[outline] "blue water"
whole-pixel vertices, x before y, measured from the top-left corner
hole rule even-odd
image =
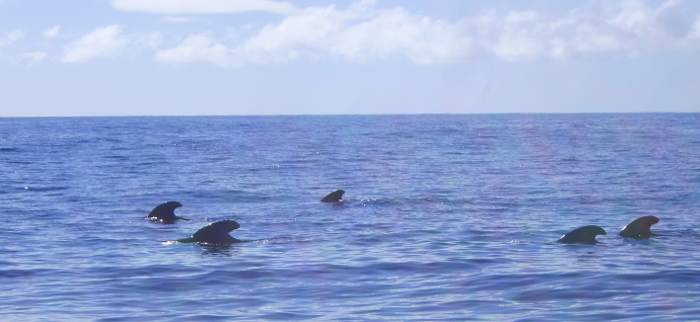
[[[577,114],[571,115],[482,115],[39,118],[0,118],[0,316],[5,320],[30,321],[94,320],[99,321],[367,320],[547,321],[574,320],[700,320],[700,114]],[[223,219],[235,219],[242,226],[231,235],[246,242],[225,248],[165,242],[187,237],[206,224]],[[609,231],[597,245],[566,245],[554,243],[565,232],[592,223]],[[617,233],[629,222],[646,214],[661,218],[651,231],[664,235],[645,240],[622,239]],[[171,199],[184,204],[175,214],[192,220],[166,225],[144,219],[153,207]],[[318,201],[336,188],[346,190],[344,204],[326,204]]]

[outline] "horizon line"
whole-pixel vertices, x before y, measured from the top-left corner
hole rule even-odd
[[[126,118],[131,117],[291,117],[314,116],[398,116],[453,115],[547,115],[600,114],[699,114],[700,112],[676,111],[652,111],[650,112],[495,112],[481,113],[477,112],[473,113],[387,113],[365,114],[183,114],[181,115],[173,114],[127,115],[54,115],[32,116],[27,115],[5,116],[0,116],[0,119],[9,118],[117,118],[122,117]]]

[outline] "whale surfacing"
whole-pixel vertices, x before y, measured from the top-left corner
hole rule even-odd
[[[177,242],[186,243],[198,243],[212,245],[229,245],[235,243],[244,242],[229,235],[230,232],[240,227],[240,224],[232,220],[224,220],[222,221],[214,222],[202,228],[196,232],[189,238],[177,240]]]
[[[185,218],[179,217],[174,214],[175,209],[183,206],[179,202],[173,201],[168,202],[164,203],[157,206],[151,211],[147,217],[148,218],[154,221],[159,221],[163,223],[170,224],[174,223],[177,220],[190,220]]]
[[[567,244],[579,243],[586,244],[597,244],[596,235],[607,235],[606,231],[602,228],[598,226],[594,225],[588,225],[576,229],[562,236],[557,242]]]
[[[323,202],[339,202],[343,201],[342,196],[345,192],[346,191],[340,190],[335,190],[326,196],[320,201]]]
[[[620,233],[621,237],[640,239],[647,239],[653,236],[659,236],[650,231],[650,227],[655,224],[659,222],[659,218],[652,216],[644,216],[636,219],[624,227]]]

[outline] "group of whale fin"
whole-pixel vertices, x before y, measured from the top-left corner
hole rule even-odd
[[[234,230],[240,228],[240,224],[233,220],[228,219],[209,224],[195,232],[191,237],[177,240],[175,242],[186,243],[196,243],[212,245],[228,245],[241,242],[244,242],[231,236],[228,234]],[[151,220],[167,224],[172,224],[179,220],[189,221],[191,219],[176,216],[174,212],[177,208],[182,207],[181,203],[174,201],[169,201],[155,207],[146,217]],[[343,190],[335,190],[320,201],[324,202],[342,202]]]
[[[647,239],[653,236],[660,236],[651,232],[650,227],[660,221],[656,216],[644,216],[634,220],[622,229],[619,235],[626,238]],[[588,225],[576,229],[562,236],[557,242],[567,244],[579,243],[586,244],[595,244],[599,242],[595,239],[597,235],[607,235],[607,232],[601,227],[594,225]]]
[[[243,241],[234,238],[228,234],[241,226],[234,220],[222,220],[208,225],[195,232],[191,237],[177,240],[177,242],[186,243],[198,243],[214,245],[228,245]],[[183,207],[181,203],[174,201],[169,201],[155,207],[146,218],[155,221],[168,224],[172,224],[177,220],[183,220],[188,221],[191,220],[174,215],[175,208]]]
[[[198,230],[191,237],[177,240],[175,241],[183,243],[197,243],[213,245],[228,245],[242,241],[235,238],[228,234],[241,226],[234,220],[223,220],[212,223]],[[596,235],[607,235],[607,232],[601,227],[594,225],[588,225],[576,229],[562,236],[557,242],[567,244],[581,243],[582,244],[597,244]],[[656,216],[644,216],[636,219],[622,229],[620,235],[626,238],[647,239],[653,236],[659,236],[650,232],[650,227],[660,221]],[[178,220],[191,220],[185,218],[179,217],[174,214],[175,209],[183,206],[178,202],[174,201],[170,201],[156,206],[146,217],[154,221],[158,221],[162,223],[171,224]],[[324,197],[320,202],[343,202],[342,196],[346,192],[341,190],[336,190]]]

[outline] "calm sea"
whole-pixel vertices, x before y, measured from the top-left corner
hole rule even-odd
[[[534,115],[499,115],[36,118],[0,118],[0,317],[5,321],[86,321],[404,320],[447,321],[700,320],[700,114],[602,114]],[[235,219],[242,226],[231,235],[247,242],[227,247],[208,247],[164,242],[187,237],[206,224],[223,219]],[[572,229],[593,223],[609,231],[597,245],[567,245],[552,243]],[[651,231],[665,235],[645,240],[622,239],[617,233],[629,222],[646,214],[661,218]],[[165,226],[144,219],[153,207],[170,199],[184,204],[175,214],[192,219]],[[344,204],[326,204],[318,201],[336,188],[346,190]]]

